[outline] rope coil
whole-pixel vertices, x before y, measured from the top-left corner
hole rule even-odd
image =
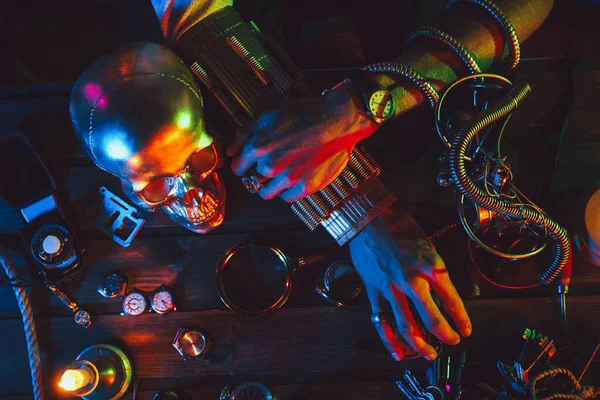
[[[13,287],[22,318],[26,340],[32,381],[34,400],[44,400],[44,392],[42,384],[42,374],[41,361],[36,329],[31,306],[26,290],[21,285],[15,284]],[[21,279],[17,277],[17,272],[2,245],[0,245],[0,261],[10,281],[15,282],[21,282]]]

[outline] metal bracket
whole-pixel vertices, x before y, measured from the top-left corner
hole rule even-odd
[[[144,225],[146,220],[137,216],[138,210],[122,199],[104,187],[100,187],[98,194],[88,213],[89,217],[95,220],[96,227],[110,237],[117,243],[123,247],[128,247]]]

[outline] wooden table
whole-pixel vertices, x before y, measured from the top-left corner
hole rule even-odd
[[[401,399],[394,382],[406,367],[420,374],[429,364],[423,360],[396,363],[387,355],[369,321],[370,308],[364,297],[357,305],[344,309],[334,307],[316,294],[314,284],[328,263],[347,254],[347,248],[337,249],[326,259],[297,273],[294,291],[285,308],[267,316],[243,317],[226,309],[218,298],[214,270],[221,255],[232,246],[246,240],[265,240],[282,248],[293,257],[305,256],[334,243],[324,231],[309,232],[282,201],[276,199],[268,203],[245,192],[237,178],[224,171],[228,194],[226,223],[208,235],[196,235],[172,223],[162,211],[150,216],[145,227],[129,248],[123,248],[97,231],[85,213],[101,184],[122,196],[118,180],[97,168],[83,155],[70,125],[68,107],[71,82],[46,86],[1,88],[0,97],[0,135],[19,130],[28,136],[48,166],[58,185],[58,196],[77,228],[86,251],[86,269],[73,281],[71,294],[93,315],[93,324],[88,330],[75,325],[70,312],[36,278],[30,291],[42,352],[48,398],[64,398],[56,389],[60,370],[87,346],[100,343],[114,343],[130,354],[140,386],[140,399],[150,399],[157,390],[181,388],[195,399],[216,399],[225,385],[254,379],[270,386],[279,400],[340,399]],[[474,328],[473,336],[449,353],[464,348],[470,353],[464,381],[471,385],[480,379],[497,386],[499,376],[494,368],[497,358],[511,363],[521,350],[523,329],[532,328],[557,339],[557,300],[553,287],[523,293],[497,290],[480,282],[481,297],[470,298],[463,232],[457,229],[438,245],[467,304]],[[514,116],[504,142],[520,188],[568,226],[567,211],[579,192],[575,190],[548,194],[549,169],[556,150],[570,77],[560,60],[524,61],[519,77],[528,80],[534,87],[531,97]],[[367,143],[384,168],[384,180],[396,192],[403,207],[410,212],[429,233],[456,219],[450,190],[436,186],[437,158],[443,150],[433,131],[430,111],[420,110],[391,125]],[[11,288],[5,283],[0,285],[0,399],[30,399],[31,389],[22,324]],[[587,264],[576,253],[569,306],[569,332],[575,357],[585,357],[586,346],[600,327],[599,268]],[[129,278],[129,286],[148,291],[164,283],[174,288],[180,301],[178,311],[165,316],[150,314],[135,319],[119,315],[121,302],[102,298],[96,290],[101,277],[113,270],[122,270]],[[217,342],[216,355],[210,364],[183,360],[170,344],[179,327],[192,325],[207,331]],[[26,263],[18,232],[18,216],[3,206],[0,210],[0,237],[22,274],[34,276],[36,270]],[[309,83],[317,87],[327,87],[343,76],[343,71],[308,73]],[[582,119],[596,105],[578,112]],[[599,83],[600,72],[590,75]]]

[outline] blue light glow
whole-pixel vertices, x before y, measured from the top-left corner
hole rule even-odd
[[[117,133],[106,137],[103,142],[106,155],[110,158],[114,160],[123,160],[127,159],[131,156],[133,152],[131,148],[125,139],[124,135]]]

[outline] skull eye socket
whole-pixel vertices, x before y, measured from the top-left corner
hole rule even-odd
[[[189,174],[196,175],[202,179],[206,178],[209,175],[216,169],[218,160],[216,150],[213,146],[209,146],[192,154],[188,160],[187,166]]]
[[[171,193],[175,185],[175,180],[171,177],[164,177],[155,180],[150,183],[139,192],[148,202],[155,203],[161,202],[167,198]]]

